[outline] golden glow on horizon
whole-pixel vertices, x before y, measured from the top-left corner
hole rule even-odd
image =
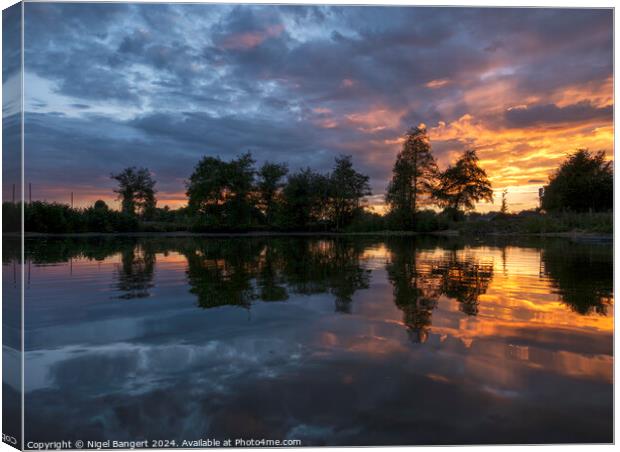
[[[465,148],[473,148],[477,150],[482,166],[486,170],[495,192],[495,203],[475,206],[478,211],[498,210],[502,191],[508,189],[508,205],[510,212],[538,207],[538,189],[547,183],[548,178],[568,154],[580,148],[587,148],[593,151],[604,150],[609,159],[613,159],[614,128],[611,120],[593,118],[585,121],[548,124],[533,124],[528,127],[509,127],[499,121],[507,110],[542,104],[555,104],[558,109],[586,101],[595,108],[613,106],[613,78],[609,77],[602,83],[588,82],[548,93],[545,97],[537,96],[518,97],[514,79],[489,80],[483,87],[475,87],[464,91],[465,102],[471,111],[450,122],[440,121],[428,126],[429,137],[438,157],[438,167],[444,168],[456,159]],[[389,176],[394,160],[402,145],[402,131],[386,137],[386,132],[398,129],[408,109],[393,109],[383,104],[372,108],[339,116],[330,108],[322,105],[312,109],[314,125],[324,129],[352,129],[362,133],[365,138],[364,144],[351,143],[350,153],[357,159],[363,160],[365,164],[379,168]],[[115,209],[120,205],[114,198],[110,181],[102,182],[106,189],[93,186],[75,188],[75,207],[86,207],[92,205],[96,199],[102,199]],[[35,187],[33,199],[44,199],[36,194],[44,192],[47,200],[69,203],[71,189]],[[187,205],[185,193],[181,191],[177,193],[159,193],[158,205],[178,208]],[[374,196],[368,198],[369,209],[383,214],[386,210],[382,192],[377,189]],[[438,79],[426,83],[430,90],[453,84],[450,80]],[[451,111],[452,106],[438,102],[439,110]],[[345,87],[354,86],[354,79],[346,79],[342,82]]]

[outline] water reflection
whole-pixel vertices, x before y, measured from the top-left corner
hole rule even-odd
[[[186,260],[186,274],[190,292],[197,296],[197,305],[203,308],[231,305],[249,308],[256,301],[287,301],[291,294],[304,295],[327,293],[334,295],[335,311],[345,313],[350,312],[354,293],[368,287],[372,271],[364,265],[364,253],[371,247],[384,241],[377,238],[354,239],[340,238],[325,238],[318,240],[291,237],[287,238],[219,239],[163,239],[113,238],[28,240],[26,252],[27,261],[36,265],[47,265],[72,262],[76,260],[101,261],[119,255],[115,288],[120,292],[115,298],[124,299],[145,298],[150,296],[158,255],[163,258],[172,252],[181,254]],[[393,290],[394,304],[404,312],[404,322],[418,342],[423,342],[439,299],[442,295],[460,302],[460,311],[471,316],[478,315],[480,295],[485,294],[494,277],[495,264],[491,257],[473,251],[464,241],[419,238],[390,238],[384,243],[388,252],[385,265]],[[613,299],[613,277],[610,267],[611,252],[607,246],[573,243],[560,240],[537,244],[540,257],[540,274],[551,281],[553,290],[572,311],[585,315],[595,312],[604,316]],[[506,245],[499,245],[498,268],[506,275]],[[18,256],[11,256],[9,251],[4,256],[4,264],[15,263]],[[428,258],[429,251],[442,250]]]
[[[399,309],[403,311],[403,323],[408,327],[412,341],[424,343],[428,338],[428,332],[432,322],[432,311],[437,307],[437,299],[440,294],[438,281],[434,274],[426,269],[421,269],[417,262],[416,241],[392,240],[388,243],[391,254],[390,262],[385,266],[393,288],[394,302]]]
[[[455,239],[377,237],[325,238],[292,237],[239,239],[143,238],[27,241],[26,258],[33,266],[26,310],[27,424],[34,439],[104,438],[135,439],[139,437],[253,437],[302,439],[306,445],[423,444],[611,441],[613,300],[611,247],[556,241],[470,243]],[[8,270],[15,256],[3,259]]]
[[[445,260],[441,261],[432,271],[431,273],[440,277],[440,289],[442,293],[449,297],[457,300],[461,305],[460,310],[468,315],[474,315],[478,314],[478,309],[479,297],[486,292],[493,276],[493,262],[485,262],[473,256],[458,254],[456,250],[451,250]]]
[[[542,249],[542,259],[545,274],[549,276],[553,284],[555,292],[559,294],[563,302],[574,311],[584,315],[594,312],[605,315],[612,300],[613,294],[613,273],[609,270],[611,248],[604,246],[593,246],[585,244],[577,244],[555,243]]]
[[[153,276],[155,265],[155,253],[152,247],[148,243],[125,247],[121,252],[121,264],[118,268],[118,278],[117,289],[123,293],[118,298],[125,299],[144,298],[149,296],[149,289],[153,287]]]
[[[195,247],[185,248],[180,250],[187,260],[187,275],[191,293],[197,295],[199,307],[210,308],[225,305],[233,305],[248,308],[256,301],[286,301],[292,294],[305,295],[329,293],[334,296],[335,310],[339,312],[349,312],[353,294],[358,290],[368,287],[370,270],[362,268],[360,259],[364,248],[353,242],[342,240],[328,240],[312,241],[292,238],[288,239],[217,240],[198,242]]]

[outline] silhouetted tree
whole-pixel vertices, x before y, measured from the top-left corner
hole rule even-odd
[[[502,193],[502,198],[500,212],[501,214],[505,215],[508,213],[507,196],[507,194],[508,192],[506,188]]]
[[[151,174],[147,168],[128,167],[118,174],[112,174],[110,177],[118,182],[118,188],[114,190],[117,194],[122,203],[122,211],[132,216],[138,215],[146,219],[150,218],[156,206],[155,189],[155,182]]]
[[[371,194],[369,183],[369,177],[357,172],[353,167],[351,156],[341,156],[335,160],[336,164],[334,169],[330,176],[330,188],[329,192],[330,198],[329,204],[333,221],[337,230],[339,230],[350,222],[357,210],[359,210],[362,198]]]
[[[288,172],[287,164],[281,164],[265,162],[258,172],[257,190],[259,206],[265,217],[265,221],[268,226],[272,226],[274,222],[276,207],[281,190],[285,185],[282,179]]]
[[[226,200],[228,196],[225,178],[225,169],[226,163],[222,161],[219,157],[213,157],[205,156],[199,161],[189,179],[187,186],[188,206],[192,214],[204,214],[219,213],[221,206]]]
[[[329,181],[328,177],[315,172],[309,168],[307,168],[289,176],[282,193],[283,197],[283,217],[281,220],[283,227],[291,229],[306,229],[310,227],[315,227],[321,223],[325,223],[327,219],[326,212],[326,208],[329,195]]]
[[[244,228],[250,226],[252,215],[252,209],[250,197],[254,181],[254,161],[250,153],[246,153],[229,162],[224,162],[218,157],[203,157],[196,166],[187,184],[188,207],[191,213],[204,216],[208,225],[213,227]]]
[[[108,211],[109,209],[107,204],[102,200],[98,200],[94,203],[93,207],[94,209],[104,211]]]
[[[430,195],[437,169],[435,160],[431,153],[430,142],[425,127],[416,127],[411,129],[406,133],[402,150],[398,155],[394,165],[392,178],[387,188],[386,200],[393,215],[397,216],[404,227],[409,227],[413,225],[416,211],[423,197]]]
[[[566,159],[555,173],[549,179],[549,183],[545,187],[542,202],[543,209],[550,211],[559,211],[566,210],[578,212],[597,211],[604,211],[613,209],[613,170],[611,161],[606,161],[604,150],[593,154],[586,149],[580,149]]]
[[[470,210],[474,208],[476,202],[482,201],[493,202],[493,192],[490,182],[484,169],[479,166],[477,156],[475,150],[466,150],[454,165],[449,166],[447,169],[439,174],[438,183],[437,187],[433,190],[433,196],[439,206],[450,209],[455,213],[461,209]]]

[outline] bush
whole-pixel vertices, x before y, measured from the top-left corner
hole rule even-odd
[[[414,231],[424,233],[445,230],[449,229],[450,224],[449,219],[446,215],[437,213],[431,210],[424,210],[416,213],[415,218]]]
[[[481,234],[488,233],[511,234],[535,234],[573,232],[602,233],[613,233],[613,216],[612,212],[602,213],[549,213],[543,214],[539,212],[527,211],[516,214],[494,214],[469,216],[467,221],[456,225],[465,234]]]
[[[350,224],[345,228],[345,232],[375,232],[385,230],[386,226],[385,217],[373,212],[370,212],[365,210],[361,210],[355,214]]]
[[[575,231],[597,233],[613,233],[613,215],[611,212],[607,213],[576,213],[569,212],[563,213],[541,215],[534,217],[525,218],[525,228],[528,233],[542,233],[565,232]]]
[[[113,232],[130,232],[139,230],[139,223],[137,219],[127,214],[101,207],[101,205],[84,209],[75,209],[63,204],[36,201],[25,205],[24,217],[25,221],[25,231],[29,232],[50,233]]]
[[[173,222],[153,221],[143,222],[140,227],[141,232],[169,232],[184,231],[188,230],[187,225],[182,223]]]

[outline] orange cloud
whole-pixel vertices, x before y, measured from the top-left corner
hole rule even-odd
[[[451,82],[447,79],[436,79],[438,80],[433,80],[425,84],[426,87],[432,89],[440,88],[450,83]]]
[[[404,110],[393,110],[386,107],[379,107],[368,111],[346,115],[346,119],[359,130],[366,133],[374,133],[378,131],[399,126],[401,119],[405,112]]]

